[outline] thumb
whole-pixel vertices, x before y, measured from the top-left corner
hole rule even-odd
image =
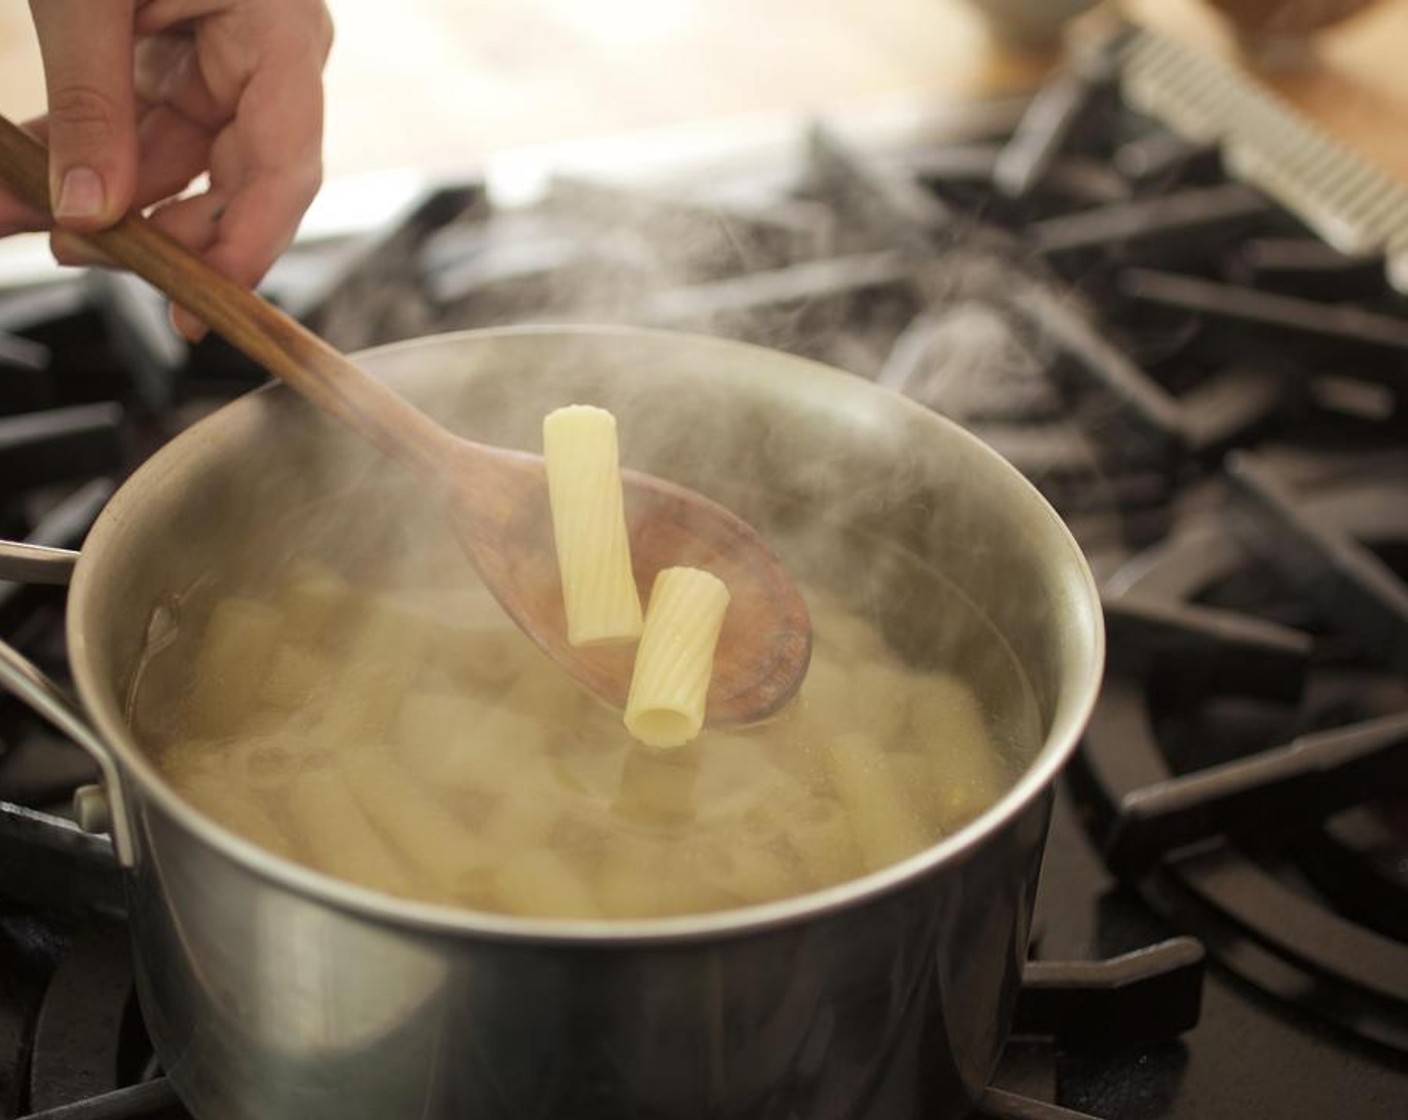
[[[107,227],[122,217],[134,199],[138,159],[133,81],[133,0],[31,0],[31,10],[41,48],[47,88],[51,202],[57,224],[80,232]]]

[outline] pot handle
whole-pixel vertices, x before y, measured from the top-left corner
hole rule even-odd
[[[75,812],[84,831],[110,832],[118,862],[124,867],[132,867],[134,847],[116,760],[100,735],[92,728],[79,706],[64,690],[8,644],[0,640],[0,685],[77,743],[95,762],[101,774],[101,792],[88,785],[75,792]],[[73,551],[12,542],[0,541],[0,580],[63,585],[68,582],[79,554]]]

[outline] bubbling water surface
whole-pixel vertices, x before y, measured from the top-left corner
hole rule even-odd
[[[337,547],[338,534],[324,531],[299,554],[203,578],[159,607],[129,697],[129,720],[166,780],[186,800],[226,828],[278,855],[342,879],[394,895],[479,910],[553,918],[640,918],[716,911],[796,895],[842,882],[912,855],[972,820],[1007,791],[1040,747],[1040,721],[1027,680],[1001,636],[943,576],[903,549],[876,541],[851,542],[867,567],[851,579],[807,578],[805,555],[795,558],[813,614],[815,652],[796,702],[767,724],[740,730],[708,730],[684,748],[657,751],[634,742],[616,712],[579,688],[517,631],[479,583],[449,533],[418,525],[416,550]]]

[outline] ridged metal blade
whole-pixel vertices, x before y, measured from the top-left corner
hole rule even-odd
[[[1286,103],[1223,60],[1196,51],[1164,35],[1141,28],[1121,38],[1118,53],[1123,92],[1128,102],[1193,142],[1219,145],[1228,173],[1254,185],[1281,204],[1335,249],[1352,256],[1384,256],[1391,284],[1399,291],[1408,292],[1408,187],[1335,140]]]

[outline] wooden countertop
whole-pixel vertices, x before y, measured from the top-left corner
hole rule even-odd
[[[544,0],[400,0],[390,17],[382,0],[331,0],[339,36],[328,74],[328,175],[409,166],[435,171],[464,169],[501,150],[694,121],[769,113],[818,111],[888,94],[938,100],[1027,88],[1044,72],[1041,61],[1004,56],[990,48],[981,22],[961,0]],[[1269,79],[1280,93],[1347,142],[1408,181],[1408,65],[1408,0],[1382,0],[1377,7],[1319,38],[1314,68]],[[25,116],[43,105],[42,78],[25,5],[0,4],[0,108]],[[1125,6],[1140,19],[1226,51],[1226,34],[1196,0],[1132,0]]]
[[[1377,6],[1315,38],[1313,66],[1280,74],[1260,72],[1260,79],[1312,120],[1408,184],[1408,23],[1408,0],[1380,0]],[[1140,20],[1227,55],[1234,54],[1231,38],[1207,9],[1191,0],[1138,0],[1129,6]]]

